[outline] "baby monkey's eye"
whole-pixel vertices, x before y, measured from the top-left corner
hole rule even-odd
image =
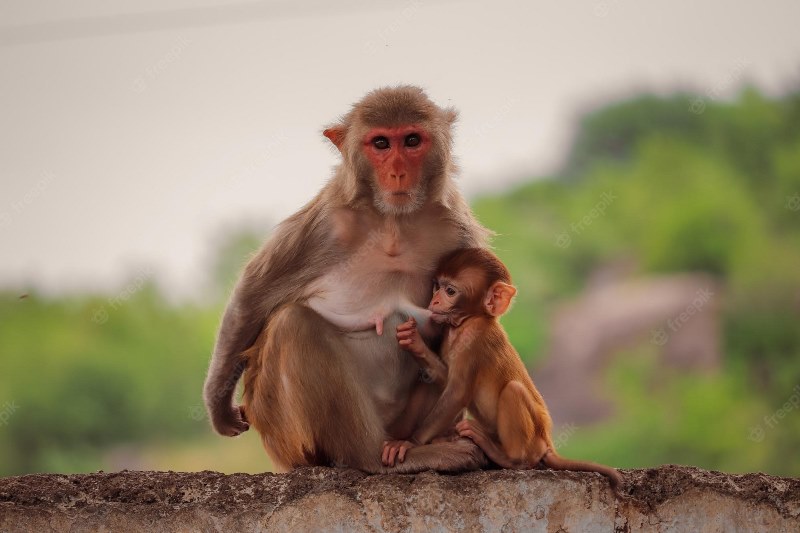
[[[455,289],[452,287],[447,287],[445,291],[448,296],[454,296],[456,293]]]

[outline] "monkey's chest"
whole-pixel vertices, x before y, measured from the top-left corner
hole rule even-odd
[[[326,274],[316,280],[309,290],[312,301],[310,305],[324,315],[332,313],[349,316],[356,315],[387,314],[398,309],[404,301],[426,307],[429,295],[431,274],[436,260],[435,255],[424,250],[414,250],[409,242],[397,241],[386,242],[379,240],[373,243],[368,241],[330,269]]]

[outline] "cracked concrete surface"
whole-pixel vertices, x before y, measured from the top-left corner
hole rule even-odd
[[[0,532],[95,531],[377,531],[531,531],[554,532],[702,531],[715,532],[748,531],[800,532],[800,479],[774,477],[761,474],[731,475],[688,467],[668,465],[653,469],[623,471],[625,483],[618,495],[613,494],[604,478],[597,474],[547,471],[485,471],[454,475],[427,473],[415,475],[369,475],[349,469],[303,468],[288,474],[226,475],[216,473],[126,472],[77,475],[40,474],[0,479]]]

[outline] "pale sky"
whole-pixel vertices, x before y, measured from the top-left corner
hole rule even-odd
[[[664,93],[689,86],[713,99],[732,97],[743,83],[753,83],[773,94],[800,78],[800,4],[797,0],[764,2],[592,0],[588,2],[324,1],[161,1],[44,0],[0,3],[0,287],[61,293],[85,289],[114,291],[145,271],[176,296],[202,289],[215,234],[248,221],[279,221],[309,200],[326,181],[337,158],[320,133],[323,126],[347,111],[350,104],[375,87],[403,83],[420,84],[436,102],[461,110],[455,149],[462,168],[460,186],[470,197],[546,173],[561,161],[578,112],[596,102],[642,90]]]

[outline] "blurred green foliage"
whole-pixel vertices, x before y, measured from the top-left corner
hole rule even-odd
[[[504,324],[527,364],[536,365],[545,349],[548,320],[555,304],[581,291],[590,272],[599,265],[621,258],[633,259],[641,274],[692,271],[713,273],[724,288],[724,362],[719,372],[691,376],[662,368],[650,343],[624,351],[607,370],[605,386],[617,409],[610,421],[571,432],[561,450],[564,454],[633,468],[673,462],[731,471],[761,471],[800,476],[800,407],[800,346],[800,91],[772,99],[748,88],[733,102],[704,101],[698,109],[695,95],[643,96],[607,105],[583,115],[562,173],[533,181],[505,194],[478,199],[473,205],[480,220],[498,233],[494,246],[514,276],[520,294]],[[21,300],[15,292],[0,294],[0,475],[39,471],[71,472],[114,467],[113,450],[137,449],[149,468],[259,470],[269,467],[255,437],[248,435],[241,461],[230,462],[231,441],[211,436],[201,402],[201,387],[223,303],[235,273],[260,240],[249,230],[220,245],[220,260],[213,267],[215,305],[170,305],[151,284],[139,287],[121,302],[102,296],[40,298],[35,292]]]
[[[691,271],[712,273],[724,287],[724,358],[721,370],[711,375],[679,375],[654,362],[652,344],[624,352],[609,369],[606,389],[611,392],[618,411],[611,422],[577,430],[560,449],[565,454],[631,467],[673,462],[734,471],[762,471],[786,475],[800,475],[800,372],[800,92],[769,100],[753,89],[746,89],[734,103],[706,102],[701,114],[690,112],[691,94],[661,98],[645,96],[604,107],[584,116],[563,172],[549,179],[536,180],[506,195],[478,200],[474,206],[480,220],[500,234],[495,243],[520,288],[519,300],[504,323],[526,361],[534,364],[545,348],[544,328],[554,302],[581,290],[588,274],[599,265],[621,258],[634,258],[641,274]]]

